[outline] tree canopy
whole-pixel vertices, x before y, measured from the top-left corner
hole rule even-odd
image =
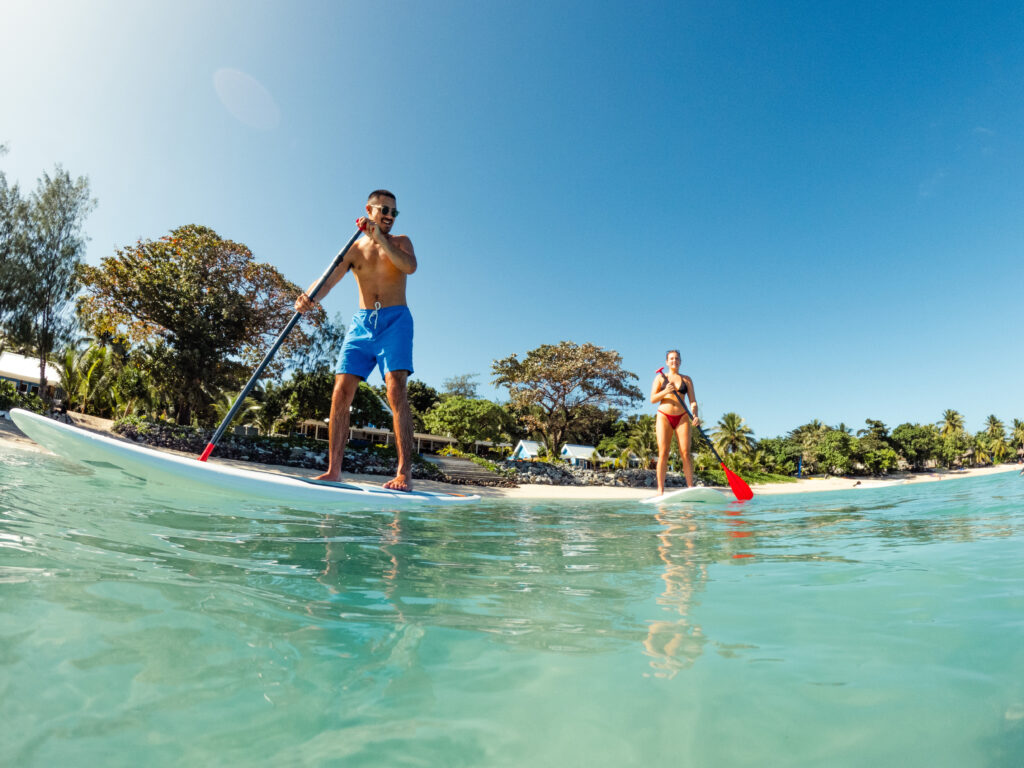
[[[521,361],[515,354],[493,363],[494,384],[507,387],[511,404],[528,428],[540,434],[550,455],[557,455],[569,430],[582,425],[577,423],[593,417],[594,409],[627,406],[641,399],[643,394],[632,382],[638,381],[636,375],[622,368],[620,354],[589,343],[578,345],[570,341],[563,341],[556,345],[543,345],[528,352]]]
[[[195,412],[203,413],[221,389],[234,386],[256,364],[292,314],[292,302],[300,288],[283,277],[273,266],[255,261],[250,250],[243,244],[221,238],[213,229],[198,225],[186,225],[157,240],[142,240],[102,260],[100,267],[84,266],[80,269],[86,292],[79,300],[78,309],[83,322],[93,335],[126,339],[131,345],[146,345],[161,365],[159,380],[172,403],[177,422],[188,423]],[[319,309],[306,315],[286,341],[279,358],[267,370],[279,374],[284,359],[310,344],[309,327],[323,321],[323,312]]]
[[[78,289],[77,268],[80,264],[86,241],[82,228],[86,217],[97,202],[90,197],[88,178],[74,178],[58,165],[53,175],[45,173],[39,178],[36,188],[27,199],[22,197],[17,186],[10,187],[0,173],[0,316],[4,334],[21,347],[32,349],[40,360],[40,393],[46,393],[45,365],[57,347],[67,342],[75,323],[69,312],[70,301]]]
[[[435,406],[424,415],[425,428],[432,434],[449,436],[457,440],[461,449],[468,450],[476,440],[500,441],[507,436],[508,414],[497,404],[485,399],[466,398],[458,396],[449,396]]]

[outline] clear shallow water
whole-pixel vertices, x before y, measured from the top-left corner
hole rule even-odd
[[[466,509],[324,514],[281,507],[176,505],[150,497],[139,482],[89,473],[52,457],[0,446],[0,762],[12,765],[321,765],[370,766],[881,765],[1020,766],[1024,756],[1024,480],[1013,473],[909,487],[757,499],[741,507],[652,510],[627,503],[486,504]]]

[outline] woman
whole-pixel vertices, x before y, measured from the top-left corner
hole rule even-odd
[[[663,494],[668,459],[673,433],[676,437],[682,459],[687,486],[693,488],[693,475],[690,443],[691,437],[691,426],[699,426],[698,407],[691,378],[679,372],[681,356],[678,350],[670,350],[666,357],[667,370],[658,373],[652,384],[650,401],[658,406],[656,421],[656,434],[659,451],[657,470],[658,495]],[[688,396],[693,419],[692,425],[681,402]]]

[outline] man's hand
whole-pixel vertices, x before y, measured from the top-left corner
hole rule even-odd
[[[306,293],[302,293],[297,298],[294,305],[295,310],[300,313],[304,313],[309,311],[315,307],[315,303],[310,299]]]
[[[366,235],[377,244],[382,246],[387,242],[386,237],[381,231],[377,223],[370,219],[362,216],[357,223]]]

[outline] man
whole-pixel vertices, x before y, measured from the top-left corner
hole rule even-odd
[[[334,481],[340,480],[344,449],[349,435],[350,407],[360,381],[365,380],[375,367],[379,367],[385,381],[397,440],[398,466],[395,478],[384,484],[385,488],[409,491],[412,487],[411,457],[412,443],[412,417],[408,401],[407,382],[412,371],[413,320],[406,303],[406,277],[416,271],[417,263],[412,244],[407,236],[390,234],[397,213],[395,196],[387,190],[376,190],[369,195],[366,207],[367,216],[358,220],[365,233],[351,248],[316,296],[301,294],[294,304],[298,312],[308,312],[349,271],[353,272],[359,291],[359,308],[354,315],[340,354],[332,397],[329,427],[329,463],[327,471],[316,479]]]

